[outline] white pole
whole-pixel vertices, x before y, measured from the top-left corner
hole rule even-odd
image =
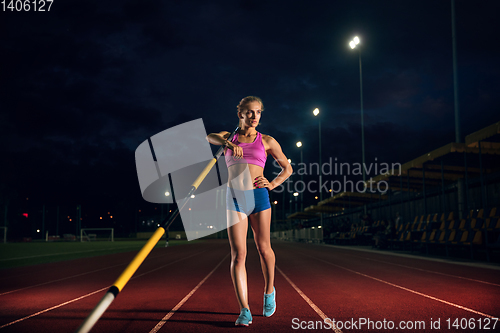
[[[83,323],[76,331],[78,333],[85,333],[89,332],[102,315],[113,301],[115,297],[114,293],[108,292],[106,294],[92,312],[86,319]]]

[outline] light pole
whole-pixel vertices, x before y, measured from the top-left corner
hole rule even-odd
[[[457,67],[456,44],[455,19],[455,0],[451,0],[452,24],[452,43],[453,65],[454,91],[454,101],[455,123],[455,142],[459,143],[462,142],[460,120],[460,116],[458,94],[458,80]]]
[[[299,195],[299,193],[298,192],[294,192],[293,195],[295,198],[295,209],[296,213],[298,209],[297,206],[297,198]]]
[[[319,185],[320,203],[322,200],[322,193],[321,189],[322,185],[322,160],[321,155],[322,157],[321,132],[321,118],[318,117],[319,123],[319,174]],[[313,113],[315,117],[319,116],[320,111],[317,107],[316,109],[314,109]],[[323,215],[324,214],[320,213],[320,224],[322,228],[323,226]]]
[[[273,232],[276,231],[276,222],[277,224],[276,220],[277,208],[278,201],[274,200],[276,201],[273,201],[274,208],[272,212],[273,214],[273,222],[275,223],[272,223],[272,230]]]
[[[285,206],[286,200],[287,202],[286,195],[287,192],[284,188],[283,193],[283,220],[286,220],[286,211]],[[293,174],[285,181],[291,181]],[[292,161],[291,158],[290,160],[289,158],[288,161],[291,165]],[[282,185],[285,187],[285,184]],[[291,209],[290,212],[291,214]]]
[[[304,150],[300,149],[300,160],[301,168],[303,165],[303,151]],[[299,140],[296,144],[297,147],[300,148],[302,147],[302,142],[300,141]],[[301,211],[303,211],[303,194],[302,192],[301,199]],[[301,183],[304,184],[303,179],[303,173],[301,173]]]
[[[456,51],[456,42],[455,19],[455,0],[451,0],[452,38],[453,71],[454,102],[455,130],[455,142],[459,143],[463,141],[461,133],[460,116],[458,86],[457,58]],[[468,208],[466,207],[467,201],[464,186],[464,179],[460,178],[457,182],[458,207],[459,213],[459,218],[463,218],[463,217],[467,212]]]
[[[350,40],[349,46],[353,49],[357,48],[359,55],[359,62],[360,84],[360,97],[361,119],[361,125],[362,147],[362,167],[363,183],[366,191],[366,185],[365,162],[365,151],[364,128],[364,119],[363,104],[362,71],[362,67],[361,52],[360,47],[356,47],[361,43],[359,37],[355,36],[351,42]],[[364,213],[366,214],[367,210],[364,204]]]

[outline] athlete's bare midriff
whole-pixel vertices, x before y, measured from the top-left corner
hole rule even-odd
[[[241,164],[234,164],[228,168],[228,186],[234,188],[245,190],[255,189],[257,188],[254,184],[254,180],[259,176],[263,176],[263,168],[253,164],[249,164],[243,163]]]

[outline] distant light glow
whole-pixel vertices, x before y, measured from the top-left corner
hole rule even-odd
[[[318,228],[322,228],[322,226],[318,226]]]
[[[170,194],[167,190],[167,192],[165,192],[165,196],[168,196],[166,197],[170,196]]]
[[[349,47],[350,45],[351,49],[354,49],[360,42],[360,40],[358,36],[355,36],[351,42],[350,40]]]
[[[288,159],[288,162],[291,163],[291,159]]]
[[[300,194],[298,192],[294,192],[293,195],[295,197],[296,197]]]
[[[320,113],[320,112],[318,108],[314,109],[313,113],[315,117],[316,116]]]
[[[39,231],[41,230],[37,229],[37,233],[41,232]]]
[[[274,201],[274,204],[277,205],[278,203],[278,201]]]
[[[191,194],[191,198],[195,198],[195,197],[194,193],[192,196]]]
[[[302,146],[302,142],[300,141],[296,143],[297,147],[301,148],[300,147]]]

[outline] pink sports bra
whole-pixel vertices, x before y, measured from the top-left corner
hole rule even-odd
[[[228,167],[235,164],[240,164],[244,163],[253,164],[264,168],[267,156],[262,140],[262,136],[260,132],[257,132],[256,139],[251,143],[243,143],[238,141],[239,134],[237,132],[231,142],[239,146],[243,149],[243,159],[237,159],[233,158],[233,151],[228,148],[225,153],[225,160]]]

